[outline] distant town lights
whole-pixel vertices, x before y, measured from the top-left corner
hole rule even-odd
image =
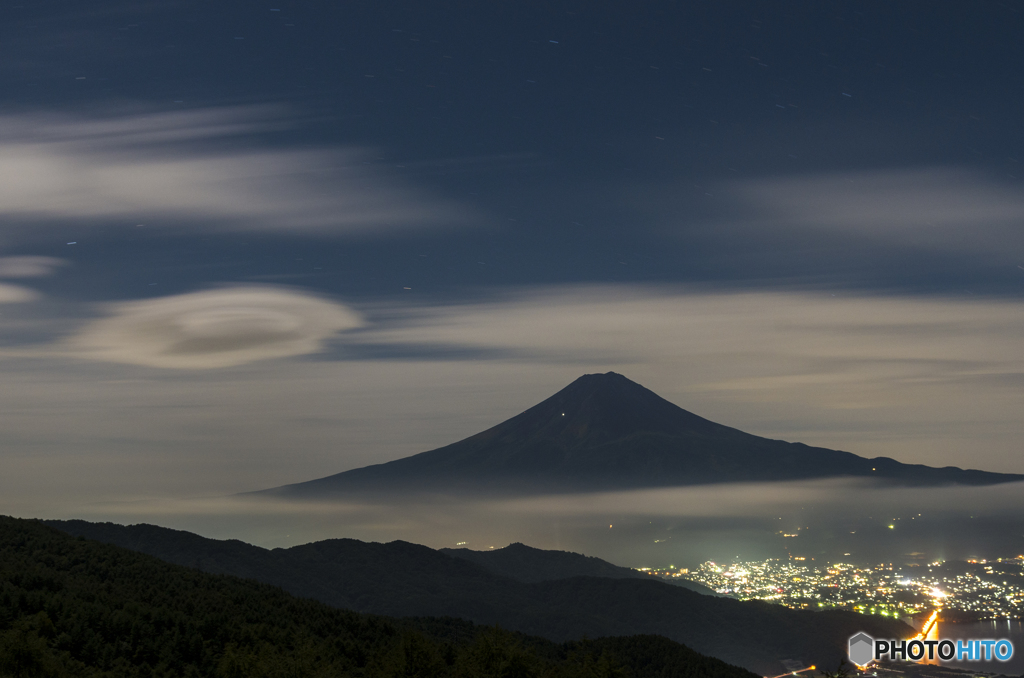
[[[980,619],[1024,618],[1024,588],[1011,580],[988,581],[985,576],[993,573],[988,569],[971,573],[942,576],[920,571],[919,577],[910,576],[888,563],[866,566],[835,563],[816,568],[809,557],[802,562],[792,555],[786,560],[749,561],[719,564],[708,561],[686,574],[686,578],[702,584],[713,590],[745,600],[754,599],[779,602],[792,608],[844,608],[891,618],[927,614],[939,608],[967,613]],[[654,568],[648,573],[661,577],[680,577],[683,573],[672,566],[668,569]],[[1015,566],[1021,560],[1013,559]]]

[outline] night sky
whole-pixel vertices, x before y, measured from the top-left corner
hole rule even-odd
[[[1022,473],[1024,419],[1024,4],[1013,2],[520,2],[57,1],[0,6],[0,512],[23,516],[117,515],[128,523],[153,502],[219,496],[306,480],[450,443],[515,415],[585,373],[617,371],[698,415],[756,434],[915,463]]]

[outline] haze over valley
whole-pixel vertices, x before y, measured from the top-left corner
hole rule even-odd
[[[337,536],[374,541],[404,540],[437,548],[461,546],[484,551],[518,541],[543,549],[578,551],[630,567],[696,566],[707,560],[809,559],[837,562],[921,564],[937,560],[1005,557],[1024,552],[1024,506],[1020,476],[951,467],[936,469],[756,437],[694,416],[617,373],[586,375],[524,413],[458,443],[396,461],[284,487],[230,496],[96,506],[80,513],[80,517],[125,522],[129,517],[221,538],[236,538],[266,546],[290,546]]]

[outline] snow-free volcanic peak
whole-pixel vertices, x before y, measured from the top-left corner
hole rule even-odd
[[[905,464],[883,457],[868,459],[851,453],[763,438],[706,420],[681,408],[622,375],[612,372],[584,375],[541,403],[491,428],[456,443],[391,462],[359,468],[320,479],[265,491],[280,496],[296,498],[320,498],[353,493],[421,490],[427,492],[503,492],[516,493],[602,491],[734,482],[757,482],[852,476],[911,485],[988,484],[1024,480],[1020,475]]]

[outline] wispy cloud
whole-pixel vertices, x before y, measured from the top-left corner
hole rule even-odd
[[[66,260],[54,257],[44,256],[10,256],[8,257],[0,257],[0,278],[13,278],[44,277],[50,275],[59,267],[68,264]]]
[[[498,361],[594,371],[616,369],[686,408],[691,402],[699,414],[764,435],[847,449],[868,456],[886,455],[931,465],[974,464],[993,470],[1021,471],[1013,456],[1018,401],[1024,389],[1024,362],[1018,344],[1024,330],[1024,304],[1011,301],[838,296],[819,293],[710,293],[682,288],[630,286],[587,286],[545,289],[491,303],[411,309],[404,323],[365,330],[359,340],[406,348],[406,356],[422,346],[425,358],[445,346],[448,356],[457,356],[461,346],[468,361],[490,354]]]
[[[1024,305],[1018,302],[939,298],[839,296],[827,293],[769,292],[711,292],[683,287],[630,285],[591,285],[540,288],[508,295],[493,302],[409,308],[400,323],[364,333],[361,339],[383,343],[516,351],[523,360],[627,363],[668,360],[684,355],[695,358],[708,352],[737,355],[782,354],[805,360],[882,361],[953,361],[960,367],[975,361],[1003,365],[1005,360],[1016,364],[1020,357],[1009,338],[1024,330]]]
[[[751,180],[721,186],[723,192],[739,201],[744,209],[744,218],[751,228],[807,228],[849,233],[885,242],[927,249],[968,251],[1004,256],[1024,257],[1024,190],[976,171],[953,167],[925,167],[921,168],[830,173]]]
[[[615,370],[701,416],[760,435],[936,466],[953,465],[1020,473],[1019,408],[1024,389],[1020,336],[1024,333],[1024,304],[1008,301],[783,293],[715,293],[678,287],[586,286],[510,292],[488,303],[361,307],[358,314],[341,303],[288,288],[260,287],[217,290],[111,305],[102,317],[70,331],[67,340],[1,362],[0,411],[5,411],[3,496],[38,513],[58,490],[72,503],[146,495],[228,494],[307,480],[432,449],[479,432],[536,404],[584,373]],[[369,358],[348,348],[358,343],[396,349],[400,359],[382,351]],[[266,360],[262,358],[308,355],[331,345],[334,336],[338,344],[320,360]]]
[[[0,116],[0,215],[26,221],[113,218],[134,222],[162,221],[177,226],[202,223],[203,227],[250,230],[304,231],[330,234],[442,225],[464,222],[465,211],[386,175],[370,161],[366,149],[344,148],[309,151],[238,142],[282,125],[282,111],[268,108],[224,108],[198,111],[126,115],[96,118],[43,115]]]
[[[33,290],[19,286],[0,283],[0,304],[19,303],[34,301],[41,296]]]

